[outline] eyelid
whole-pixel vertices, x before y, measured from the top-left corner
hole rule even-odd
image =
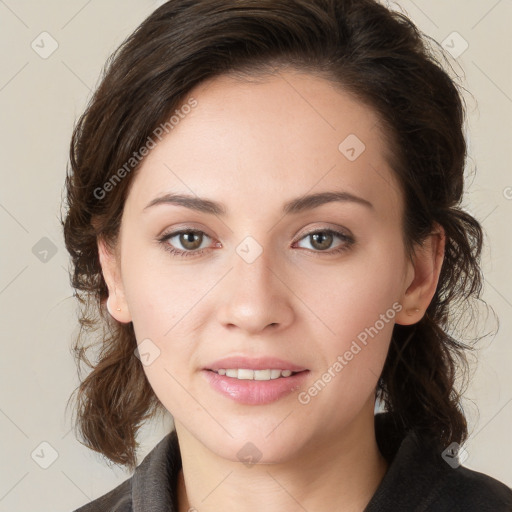
[[[180,232],[201,232],[207,235],[211,238],[213,238],[212,236],[208,235],[208,231],[206,227],[202,225],[197,226],[197,225],[179,224],[169,228],[165,228],[156,238],[161,238],[172,234],[176,234]]]
[[[296,241],[302,240],[305,237],[312,234],[320,232],[330,232],[346,239],[354,240],[352,233],[347,229],[340,226],[330,227],[327,225],[322,225],[310,229],[300,234]]]

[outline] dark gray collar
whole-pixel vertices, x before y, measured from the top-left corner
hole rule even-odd
[[[181,456],[176,431],[172,431],[161,440],[136,469],[132,478],[132,512],[178,512],[176,492],[179,472],[182,466]]]

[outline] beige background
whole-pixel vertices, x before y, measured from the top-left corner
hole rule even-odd
[[[3,57],[0,65],[1,157],[0,225],[2,230],[0,297],[2,343],[0,413],[1,444],[0,511],[68,511],[106,492],[130,475],[118,468],[109,469],[99,457],[79,444],[70,430],[70,417],[64,413],[65,403],[78,381],[69,346],[77,327],[75,305],[67,274],[68,257],[61,234],[59,218],[69,141],[74,120],[83,110],[108,55],[159,4],[149,0],[47,0],[0,0],[0,42]],[[500,318],[500,329],[491,344],[491,336],[482,345],[479,365],[467,396],[479,406],[479,418],[471,408],[471,437],[467,445],[467,466],[492,475],[512,486],[512,441],[511,437],[512,403],[512,293],[510,225],[512,218],[511,126],[512,112],[511,32],[512,4],[509,0],[402,0],[400,4],[421,29],[440,42],[447,40],[453,51],[462,51],[466,40],[469,46],[457,60],[466,74],[465,86],[475,98],[468,97],[470,142],[470,168],[477,167],[477,177],[470,183],[467,206],[483,224],[487,235],[484,265],[486,279],[484,297]],[[164,425],[150,425],[143,429],[141,458],[156,444],[170,424],[167,419]],[[59,47],[45,59],[39,53],[51,51],[53,43]]]

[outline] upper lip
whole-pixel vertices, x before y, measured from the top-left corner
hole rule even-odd
[[[294,372],[299,372],[307,369],[303,367],[282,359],[271,357],[258,357],[232,356],[217,360],[207,365],[205,369],[209,370],[228,369],[247,369],[258,370],[273,369],[290,370]]]

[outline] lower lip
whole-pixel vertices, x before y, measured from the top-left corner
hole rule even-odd
[[[302,371],[287,377],[282,377],[266,381],[248,380],[238,379],[220,375],[213,371],[209,370],[202,370],[203,374],[213,388],[220,393],[238,403],[252,405],[261,405],[270,403],[278,400],[283,397],[300,388],[309,372],[308,370]]]

